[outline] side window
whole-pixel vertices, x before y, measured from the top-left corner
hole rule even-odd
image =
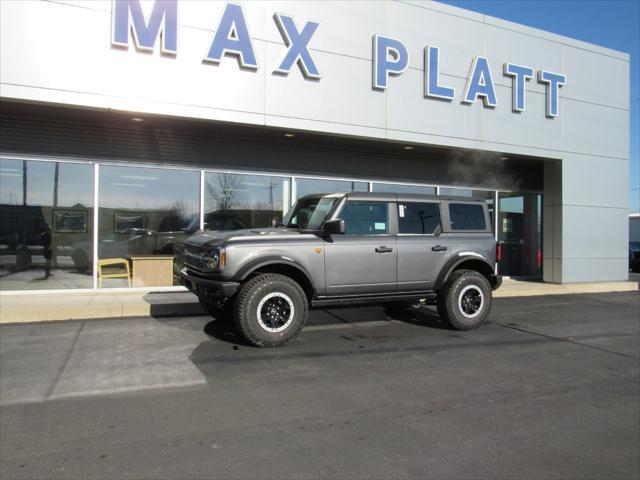
[[[388,213],[388,203],[384,202],[358,201],[347,201],[339,217],[345,221],[346,235],[375,235],[388,234],[389,230]]]
[[[440,224],[439,203],[406,202],[399,202],[398,207],[399,234],[433,234]]]
[[[485,230],[486,228],[485,216],[483,206],[479,204],[463,204],[451,203],[449,205],[450,225],[452,230]]]

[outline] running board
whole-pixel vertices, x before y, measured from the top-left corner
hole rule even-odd
[[[311,307],[339,306],[365,304],[377,304],[391,302],[407,302],[423,300],[427,303],[436,299],[437,295],[435,292],[423,292],[419,293],[374,295],[361,296],[339,297],[321,297],[311,300]]]

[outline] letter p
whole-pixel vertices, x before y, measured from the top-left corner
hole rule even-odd
[[[409,61],[409,57],[408,52],[404,44],[398,40],[392,38],[379,35],[373,35],[373,79],[372,83],[374,89],[384,90],[387,88],[389,75],[399,75],[407,69]]]

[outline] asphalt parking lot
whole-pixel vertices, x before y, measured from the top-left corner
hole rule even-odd
[[[390,312],[378,306],[314,312],[301,338],[283,349],[260,350],[240,344],[234,334],[204,316],[63,322],[0,326],[0,478],[612,478],[640,478],[640,294],[622,293],[496,299],[490,323],[479,330],[464,333],[443,329],[431,309]]]

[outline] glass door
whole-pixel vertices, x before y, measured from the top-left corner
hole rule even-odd
[[[529,193],[499,193],[498,241],[502,242],[502,259],[499,265],[499,273],[508,276],[542,276],[542,195]]]

